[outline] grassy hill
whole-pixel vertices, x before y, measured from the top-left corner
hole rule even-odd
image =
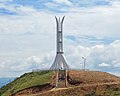
[[[68,88],[64,90],[60,90],[54,91],[56,90],[50,91],[54,86],[53,86],[55,79],[55,72],[53,71],[46,71],[34,72],[26,73],[20,77],[15,79],[14,81],[8,84],[0,89],[0,96],[11,96],[11,94],[18,94],[14,96],[19,96],[22,94],[38,94],[42,92],[45,94],[35,95],[38,96],[120,96],[120,78],[114,75],[108,74],[110,73],[95,71],[81,71],[69,70],[68,73]],[[55,95],[56,94],[58,95]]]
[[[14,81],[10,83],[5,86],[3,86],[0,90],[0,96],[9,96],[9,95],[21,90],[27,88],[35,86],[37,86],[51,83],[52,81],[52,77],[54,73],[53,71],[39,71],[41,72],[36,72],[26,73],[20,77],[15,79]]]

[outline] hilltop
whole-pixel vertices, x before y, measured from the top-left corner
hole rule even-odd
[[[67,88],[63,88],[53,89],[55,87],[54,84],[56,78],[55,77],[55,71],[44,71],[36,72],[26,73],[20,77],[16,79],[12,82],[8,84],[0,89],[0,96],[23,96],[21,95],[28,96],[32,96],[33,93],[34,95],[35,96],[101,96],[109,96],[109,94],[116,94],[118,94],[114,96],[118,96],[120,95],[120,78],[114,75],[108,74],[110,73],[95,71],[77,71],[72,70],[68,71],[68,86]],[[102,94],[107,94],[105,95],[100,95]],[[111,95],[113,96],[115,95]]]
[[[120,81],[120,77],[118,77],[114,75],[110,74],[106,72],[94,71],[77,71],[71,70],[73,71],[68,71],[69,76],[72,80],[73,81],[79,81],[81,85],[82,84],[91,84],[102,83],[115,82],[119,82]]]

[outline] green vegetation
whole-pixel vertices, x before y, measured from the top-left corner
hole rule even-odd
[[[20,77],[15,79],[14,81],[10,83],[5,86],[3,86],[0,90],[0,96],[9,96],[9,95],[21,90],[27,88],[31,87],[45,84],[50,83],[51,83],[51,80],[53,75],[53,71],[38,71],[40,72],[36,72],[26,73]]]

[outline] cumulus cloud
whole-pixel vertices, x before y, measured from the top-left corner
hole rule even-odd
[[[119,58],[120,56],[118,49],[119,47],[120,49],[120,41],[118,40],[117,40],[108,45],[97,45],[89,47],[81,46],[68,46],[67,50],[65,50],[65,55],[67,62],[71,68],[76,69],[83,69],[83,61],[82,57],[85,57],[87,59],[86,64],[86,69],[93,70],[105,71],[113,73],[115,73],[119,72],[120,68],[120,62]],[[14,61],[14,62],[9,60],[8,62],[2,62],[2,64],[0,66],[1,70],[2,68],[1,72],[3,71],[7,73],[6,76],[9,76],[11,73],[16,72],[18,73],[17,77],[18,76],[22,73],[38,69],[49,69],[51,65],[52,65],[55,57],[55,53],[54,52],[50,52],[52,53],[36,56],[32,56],[28,57],[25,59],[24,60],[22,59],[18,61]]]
[[[111,2],[113,7],[119,7],[120,5],[120,1],[118,0],[110,0],[110,2]]]
[[[18,76],[23,73],[26,72],[30,71],[37,68],[49,68],[52,64],[54,60],[55,54],[55,47],[56,33],[55,22],[56,24],[54,17],[56,15],[60,17],[61,17],[66,14],[66,17],[64,23],[64,42],[65,56],[69,65],[74,68],[77,68],[82,69],[83,67],[83,59],[80,57],[84,57],[83,56],[87,58],[87,62],[86,62],[88,70],[89,69],[94,69],[101,70],[102,72],[101,66],[101,64],[103,69],[103,66],[105,71],[109,71],[114,73],[120,72],[119,71],[120,63],[119,57],[120,57],[119,53],[120,43],[119,38],[120,40],[120,31],[119,33],[120,27],[119,28],[120,22],[120,18],[119,20],[120,14],[120,9],[118,5],[114,4],[111,6],[97,6],[93,8],[87,9],[88,8],[82,9],[77,7],[71,6],[67,12],[68,13],[59,13],[55,11],[54,12],[50,10],[39,10],[33,7],[34,6],[13,5],[9,5],[1,4],[0,8],[8,9],[9,10],[18,14],[13,15],[5,14],[0,15],[0,51],[0,63],[1,61],[0,68],[1,68],[0,72],[0,76],[4,76],[4,74],[6,74],[5,76]],[[54,2],[62,4],[64,3],[69,5],[69,0],[64,1],[54,0]],[[118,67],[117,72],[114,70],[112,71],[108,70],[114,68],[115,69]],[[104,64],[109,64],[110,67],[105,67],[106,65]],[[110,2],[115,2],[111,0]],[[105,39],[105,38],[109,38],[110,39]],[[53,7],[54,9],[57,7]]]
[[[41,56],[33,56],[27,57],[23,59],[17,60],[13,60],[3,61],[0,65],[0,70],[1,68],[0,73],[0,77],[14,77],[19,76],[27,72],[30,72],[34,70],[38,70],[49,69],[49,67],[52,65],[50,64],[52,61],[51,57],[53,58],[51,53],[50,57],[49,54],[45,54]]]
[[[119,45],[120,41],[118,40],[115,41],[108,45],[97,45],[89,47],[81,46],[70,46],[66,49],[69,49],[66,54],[67,54],[67,60],[68,60],[70,65],[72,65],[77,68],[78,68],[79,65],[79,68],[83,68],[84,67],[80,66],[80,63],[84,64],[83,63],[82,57],[86,57],[87,58],[86,67],[89,69],[99,70],[104,71],[104,70],[106,71],[110,71],[110,70],[112,71],[111,69],[115,69],[117,70],[115,71],[119,71],[116,69],[119,69],[120,69],[119,63],[120,63],[119,57],[120,57],[119,53],[120,53],[118,50],[119,47],[120,49],[120,43]],[[114,72],[115,70],[113,70]]]
[[[99,64],[100,67],[109,67],[110,65],[103,62],[104,63]]]
[[[28,57],[27,60],[28,62],[33,63],[31,62],[36,63],[40,63],[41,62],[41,58],[34,56],[30,56],[32,57]]]
[[[70,6],[74,5],[71,3],[73,2],[71,2],[68,0],[53,0],[53,2],[60,4],[64,4]]]

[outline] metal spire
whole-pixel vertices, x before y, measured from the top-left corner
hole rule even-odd
[[[56,29],[57,33],[57,43],[56,41],[57,45],[56,56],[53,64],[50,68],[50,70],[57,70],[62,69],[60,70],[65,70],[69,69],[69,67],[64,58],[63,53],[64,55],[63,48],[63,33],[62,35],[63,31],[63,23],[65,16],[61,19],[59,17],[59,19],[55,16],[57,27],[56,25],[57,29],[56,27],[57,31]]]

